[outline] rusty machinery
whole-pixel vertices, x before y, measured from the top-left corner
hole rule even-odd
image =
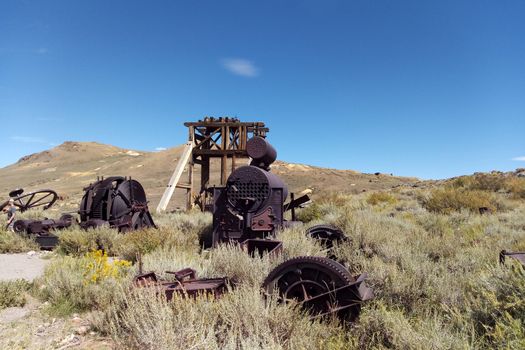
[[[9,192],[9,197],[14,200],[14,204],[21,213],[29,209],[33,208],[42,207],[43,211],[49,208],[57,201],[58,197],[57,193],[55,191],[47,189],[30,192],[24,194],[24,189],[17,189]],[[0,204],[0,210],[2,210],[9,204],[9,200],[8,200]]]
[[[85,229],[105,226],[116,228],[122,232],[149,227],[156,227],[148,209],[145,191],[139,182],[125,177],[115,176],[116,177],[101,178],[84,189],[84,194],[81,200],[78,213],[80,217],[80,227]],[[51,249],[58,244],[58,238],[54,232],[71,226],[76,220],[71,214],[64,214],[58,219],[18,220],[14,222],[13,228],[15,232],[34,239],[43,249]],[[57,200],[56,192],[49,190],[37,191],[21,196],[22,190],[17,190],[10,193],[16,193],[15,205],[24,210],[34,207],[43,205],[46,210]]]
[[[294,224],[294,214],[291,221],[284,220],[284,212],[295,208],[308,201],[308,197],[304,196],[285,203],[288,196],[288,187],[278,176],[270,172],[270,165],[276,160],[277,152],[264,137],[255,136],[246,142],[247,155],[252,159],[250,164],[236,169],[229,176],[224,186],[212,188],[213,198],[213,221],[212,244],[215,248],[220,243],[235,243],[251,255],[279,255],[283,243],[275,239],[276,230]],[[302,256],[285,261],[273,269],[266,278],[262,287],[266,294],[277,294],[282,301],[296,300],[304,307],[317,315],[335,314],[345,319],[354,320],[359,312],[361,303],[373,297],[373,291],[364,283],[367,274],[352,276],[344,266],[331,258],[308,256]],[[149,273],[136,277],[135,285],[160,287],[169,299],[176,292],[184,293],[187,288],[182,278],[176,278],[177,283],[158,280],[155,274]],[[307,230],[306,235],[317,239],[328,249],[332,248],[335,242],[347,240],[346,235],[338,228],[328,225],[317,225]],[[223,293],[222,284],[214,280],[198,280],[194,275],[189,278],[192,293],[208,293],[212,291],[215,295]],[[175,273],[176,277],[185,275],[185,269]],[[196,290],[195,285],[201,289]]]
[[[35,240],[38,245],[43,249],[53,249],[58,243],[58,237],[52,232],[70,227],[75,220],[73,216],[69,214],[63,214],[58,220],[46,218],[42,220],[30,220],[24,219],[15,221],[13,227],[14,231],[19,234],[24,235]]]
[[[134,230],[149,227],[156,227],[149,211],[145,192],[142,186],[138,181],[119,176],[102,178],[84,188],[84,194],[81,200],[79,211],[81,228],[93,228],[103,226],[108,226],[116,228],[122,231]]]
[[[192,297],[196,297],[200,294],[209,294],[215,297],[219,297],[227,290],[228,278],[197,279],[196,271],[190,268],[186,268],[175,272],[166,271],[167,274],[173,274],[175,281],[166,281],[162,280],[153,272],[138,275],[134,279],[134,283],[136,287],[155,288],[160,292],[164,293],[168,301],[172,299],[174,294],[179,294]]]
[[[275,230],[283,226],[284,222],[284,202],[288,195],[288,189],[284,182],[277,176],[270,172],[270,166],[276,159],[277,153],[267,140],[261,137],[253,137],[248,141],[246,146],[248,154],[252,159],[250,165],[242,166],[233,171],[228,178],[225,187],[213,187],[213,245],[230,241],[242,242],[248,239],[265,238],[274,234]]]

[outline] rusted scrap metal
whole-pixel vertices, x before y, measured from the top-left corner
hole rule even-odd
[[[134,279],[134,284],[136,287],[149,288],[155,288],[164,293],[168,301],[172,299],[174,294],[178,294],[191,297],[195,297],[204,294],[219,297],[226,292],[228,283],[228,278],[201,279],[197,278],[196,271],[190,268],[186,268],[175,272],[166,271],[166,273],[174,275],[175,281],[166,281],[159,278],[154,272],[150,272],[136,276]]]
[[[57,201],[58,197],[57,193],[54,191],[49,189],[45,189],[31,192],[23,194],[24,189],[17,189],[9,192],[9,197],[14,200],[14,204],[21,213],[29,209],[34,208],[40,207],[44,210],[48,209]],[[9,200],[8,200],[0,204],[0,211],[4,209],[9,203]]]
[[[499,258],[500,264],[504,264],[506,260],[507,257],[512,258],[518,260],[521,264],[525,266],[525,252],[511,252],[504,250],[502,250],[499,255]]]
[[[13,228],[16,233],[30,238],[34,238],[42,249],[53,249],[58,243],[58,237],[53,234],[55,231],[64,229],[70,227],[74,221],[73,215],[68,214],[64,214],[58,219],[50,219],[46,218],[42,220],[18,220],[14,222]]]
[[[313,226],[307,229],[306,235],[310,237],[320,241],[323,246],[329,249],[333,248],[334,244],[337,243],[343,242],[348,240],[348,238],[342,230],[335,226],[322,224],[320,225]]]
[[[98,180],[84,189],[85,193],[81,201],[79,210],[81,227],[86,228],[98,227],[106,225],[117,228],[121,231],[133,230],[148,227],[156,227],[149,211],[145,192],[142,186],[138,181],[118,176],[113,177],[102,178]]]
[[[344,266],[329,258],[309,256],[302,256],[285,261],[272,270],[263,283],[263,287],[268,294],[277,293],[282,300],[287,301],[295,300],[316,316],[324,316],[334,314],[343,319],[351,321],[358,317],[362,302],[373,298],[373,291],[365,283],[366,273],[353,277]]]

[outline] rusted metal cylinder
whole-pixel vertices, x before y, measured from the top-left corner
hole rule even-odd
[[[255,136],[249,140],[246,145],[246,149],[249,157],[253,159],[252,165],[266,167],[270,165],[275,161],[277,157],[277,153],[275,149],[267,140],[259,136]]]

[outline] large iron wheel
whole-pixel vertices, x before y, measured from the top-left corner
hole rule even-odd
[[[58,196],[56,192],[52,190],[40,190],[24,194],[22,189],[18,189],[10,192],[10,196],[14,201],[14,205],[22,212],[32,208],[41,207],[45,210],[51,207],[55,203],[58,198]],[[0,205],[0,210],[8,205],[8,200]]]
[[[294,258],[284,262],[271,271],[263,284],[263,288],[270,294],[277,292],[282,300],[287,301],[294,300],[299,302],[313,313],[319,315],[324,315],[336,313],[343,318],[352,319],[356,317],[359,312],[360,301],[353,288],[348,285],[354,284],[355,280],[345,267],[333,260],[323,257],[303,256]]]

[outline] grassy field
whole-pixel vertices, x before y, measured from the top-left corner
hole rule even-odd
[[[60,245],[44,275],[30,286],[32,294],[49,303],[45,311],[60,318],[79,313],[90,319],[91,328],[100,334],[110,337],[117,348],[155,349],[178,348],[203,349],[501,349],[525,349],[525,273],[522,265],[509,261],[504,267],[498,264],[498,254],[501,249],[525,251],[525,203],[522,180],[513,177],[493,186],[495,179],[467,177],[453,180],[433,189],[396,188],[387,192],[364,193],[355,195],[329,194],[299,213],[306,225],[278,232],[278,236],[284,243],[284,253],[276,259],[250,257],[234,246],[223,246],[213,250],[202,250],[199,242],[209,231],[212,216],[198,212],[160,215],[153,217],[160,228],[122,235],[106,228],[85,232],[75,228],[60,233]],[[302,255],[326,256],[327,252],[315,241],[304,236],[304,228],[319,223],[330,223],[340,226],[351,240],[335,247],[334,254],[354,274],[368,272],[367,284],[374,289],[376,298],[364,304],[359,320],[352,324],[345,324],[336,319],[313,319],[295,305],[278,303],[274,298],[263,299],[259,286],[270,270],[285,259]],[[160,272],[188,267],[196,269],[201,277],[232,277],[238,284],[221,299],[202,298],[190,300],[179,297],[168,303],[151,291],[130,288],[131,279],[137,272],[136,258],[142,256],[144,270]],[[34,249],[31,242],[1,231],[0,247],[3,252]],[[479,207],[490,208],[490,213],[479,215]],[[120,257],[112,260],[98,250],[103,247],[108,256]],[[25,283],[18,288],[29,289]],[[2,288],[17,288],[14,284]]]

